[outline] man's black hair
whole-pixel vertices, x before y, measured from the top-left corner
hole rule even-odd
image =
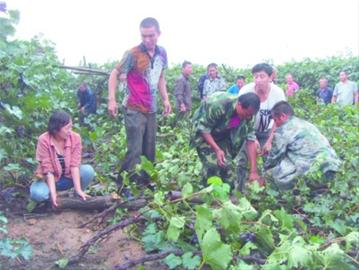
[[[140,28],[146,28],[155,27],[158,33],[160,33],[160,27],[158,22],[155,18],[151,17],[146,17],[148,18],[143,19],[140,24]]]
[[[71,118],[71,117],[67,112],[63,111],[54,111],[50,117],[48,124],[48,128],[47,129],[50,134],[50,135],[54,136],[61,128],[65,126],[70,122]]]
[[[208,70],[213,67],[217,69],[218,67],[219,66],[215,63],[211,63],[207,66],[207,70]]]
[[[240,96],[239,95],[238,101],[241,105],[243,109],[248,109],[249,107],[252,108],[255,114],[259,111],[260,105],[260,100],[258,96],[254,93],[247,93]]]
[[[182,64],[182,68],[184,68],[188,65],[192,65],[193,64],[189,61],[184,61]]]
[[[271,76],[273,72],[273,70],[272,66],[266,63],[259,63],[261,64],[256,64],[252,69],[252,74],[262,71],[263,71],[269,76]]]
[[[282,114],[288,115],[289,116],[293,116],[294,114],[293,108],[291,106],[288,102],[284,101],[279,101],[281,102],[276,103],[272,109],[271,112],[273,116],[278,117]]]
[[[237,80],[241,80],[245,81],[246,79],[247,78],[243,75],[238,75],[237,78]]]

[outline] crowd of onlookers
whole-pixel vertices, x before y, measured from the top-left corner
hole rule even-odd
[[[341,105],[350,105],[358,103],[358,85],[347,77],[350,75],[345,71],[340,71],[339,76],[339,82],[335,85],[334,89],[328,85],[328,79],[322,76],[319,80],[319,88],[315,90],[315,96],[318,103],[322,104],[337,103]],[[198,81],[197,86],[200,98],[204,101],[213,94],[219,94],[225,92],[235,95],[238,95],[240,90],[246,83],[246,77],[242,75],[238,75],[234,84],[228,86],[225,80],[219,73],[217,64],[211,62],[207,67],[207,72],[201,75]],[[287,97],[295,95],[300,89],[300,83],[294,79],[293,74],[289,73],[285,75],[285,88],[284,92]],[[183,78],[189,78],[192,72],[192,66],[190,62],[186,61],[183,64],[182,68],[188,71],[182,71]],[[277,82],[277,71],[273,66],[272,82],[276,84]],[[175,94],[177,98],[182,96],[180,88],[176,83]],[[184,94],[187,95],[187,100],[192,92],[187,90]]]

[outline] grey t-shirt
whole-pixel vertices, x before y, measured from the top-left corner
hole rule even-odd
[[[356,83],[348,80],[346,83],[341,82],[337,83],[334,90],[333,95],[337,97],[336,102],[341,105],[351,105],[354,103],[354,99],[355,93],[359,92],[358,91],[358,87]]]

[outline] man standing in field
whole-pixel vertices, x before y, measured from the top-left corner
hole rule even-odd
[[[118,110],[115,93],[117,88],[117,81],[119,78],[122,82],[126,82],[125,97],[123,101],[125,124],[127,140],[127,152],[118,177],[118,185],[122,184],[121,172],[126,171],[130,173],[131,179],[136,180],[138,185],[149,185],[149,179],[144,172],[140,177],[134,174],[134,168],[136,164],[140,163],[140,156],[143,155],[153,163],[155,159],[156,129],[157,131],[156,114],[157,110],[156,97],[158,91],[161,96],[164,109],[163,114],[167,116],[171,111],[171,107],[168,97],[164,72],[167,67],[167,55],[165,49],[157,45],[157,40],[161,33],[158,21],[150,17],[142,20],[140,24],[140,30],[142,41],[140,45],[136,46],[125,53],[121,61],[116,66],[111,73],[108,85],[109,92],[108,99],[108,109],[110,116],[116,117]]]
[[[224,80],[219,74],[218,69],[218,65],[215,63],[210,63],[207,68],[208,78],[204,81],[203,92],[203,99],[205,100],[214,93],[217,92],[222,91],[226,91],[226,84]]]
[[[274,180],[274,183],[281,189],[289,189],[294,186],[298,178],[311,172],[321,171],[326,180],[332,180],[339,168],[341,163],[334,150],[330,145],[328,141],[314,125],[304,120],[295,117],[292,107],[285,101],[281,101],[272,108],[272,117],[277,127],[274,135],[273,146],[265,162],[264,167],[267,171],[267,175]]]
[[[336,84],[333,94],[332,101],[332,103],[337,103],[341,105],[349,105],[358,104],[359,100],[358,86],[355,82],[348,80],[348,76],[346,72],[345,71],[341,71],[339,75],[340,81],[340,82]]]
[[[330,103],[332,98],[333,91],[328,85],[328,80],[325,78],[321,78],[319,81],[319,88],[316,92],[317,98],[319,104],[326,104],[326,105]]]
[[[180,77],[176,79],[175,86],[175,90],[174,90],[176,98],[177,112],[177,119],[175,120],[181,120],[182,118],[186,118],[190,113],[192,106],[192,94],[191,85],[189,79],[189,78],[192,73],[192,66],[191,62],[187,61],[184,61],[182,65],[182,73]]]

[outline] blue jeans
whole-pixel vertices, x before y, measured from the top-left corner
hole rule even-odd
[[[49,199],[50,190],[46,182],[42,181],[36,181],[31,184],[30,191],[30,198],[35,201],[38,202],[44,201]],[[80,179],[81,185],[82,191],[88,186],[95,176],[95,172],[91,165],[86,164],[80,166]],[[56,183],[56,190],[61,191],[69,189],[73,187],[73,180],[69,178],[62,176]]]

